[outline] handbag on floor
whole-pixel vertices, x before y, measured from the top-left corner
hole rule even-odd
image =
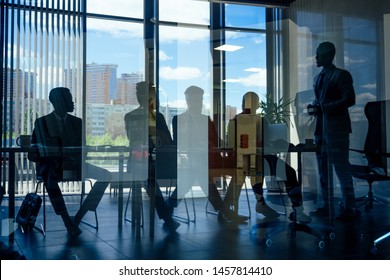
[[[42,198],[38,195],[36,191],[32,193],[28,193],[24,199],[16,217],[16,221],[23,231],[27,231],[32,229],[33,228],[34,228],[37,217],[42,203]]]

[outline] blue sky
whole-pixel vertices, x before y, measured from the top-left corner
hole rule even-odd
[[[205,29],[192,29],[181,27],[160,27],[160,84],[168,95],[169,106],[182,106],[184,99],[183,93],[185,88],[193,84],[201,86],[208,95],[210,86],[210,68],[212,64],[210,57],[209,44],[209,31]],[[122,73],[143,72],[143,53],[142,24],[137,24],[93,19],[88,21],[87,63],[112,63],[118,65],[118,76]],[[226,58],[229,66],[227,70],[227,100],[235,106],[240,104],[242,95],[249,90],[256,91],[261,95],[265,93],[266,83],[265,39],[263,34],[230,32],[227,35],[227,44],[237,45],[243,47],[235,52],[226,52]],[[208,2],[185,0],[176,1],[160,0],[160,20],[175,20],[189,23],[208,24]],[[247,6],[236,6],[227,5],[227,24],[243,27],[264,27],[264,18],[260,16],[259,7]],[[136,9],[141,9],[140,1],[129,1],[114,0],[110,1],[110,8],[105,7],[102,1],[94,1],[88,0],[93,12],[103,11],[107,8],[110,14],[126,15],[123,8],[118,12],[112,7],[129,7],[131,2],[132,7],[130,16],[143,15]],[[207,95],[204,102],[208,101]]]

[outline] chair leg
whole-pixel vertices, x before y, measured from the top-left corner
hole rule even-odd
[[[207,200],[205,208],[206,208],[206,212],[207,214],[218,215],[218,212],[217,211],[209,210],[208,207],[210,203],[209,204],[209,200]]]
[[[376,197],[374,196],[372,188],[372,182],[368,182],[369,184],[369,190],[366,196],[360,197],[356,199],[356,201],[358,204],[357,208],[359,208],[364,205],[368,208],[366,209],[372,209],[373,207],[374,202],[379,203],[377,204],[383,205],[384,203]]]
[[[91,212],[94,212],[95,220],[95,224],[93,224],[83,220],[80,221],[80,223],[82,223],[95,229],[98,230],[98,222],[97,211],[96,209],[93,211]]]
[[[245,182],[245,191],[246,195],[247,203],[249,214],[248,218],[250,219],[251,217],[251,208],[249,196],[248,189],[246,181]]]
[[[124,217],[125,221],[132,223],[136,224],[135,223],[134,219],[130,218],[127,217],[128,206],[131,198],[133,203],[134,202],[138,199],[140,208],[136,211],[140,210],[140,217],[141,219],[139,224],[141,228],[143,227],[144,223],[144,219],[143,202],[142,198],[139,193],[138,195],[140,196],[139,198],[135,197],[132,196],[136,195],[133,193],[133,187],[138,187],[136,186],[132,186],[129,190],[129,194],[127,200],[124,213]],[[132,208],[132,217],[134,213],[133,209]],[[138,206],[138,200],[136,203],[137,203]],[[139,215],[136,215],[133,217],[137,216]]]
[[[185,197],[183,198],[186,212],[186,217],[182,217],[177,215],[172,215],[174,218],[188,224],[191,222],[195,223],[196,219],[196,214],[194,198],[192,186],[191,188],[191,197],[193,212],[193,219],[191,219],[189,212],[187,201],[187,200]]]
[[[94,210],[93,210],[95,218],[95,224],[92,224],[83,220],[80,221],[80,223],[82,223],[95,229],[98,230],[98,224],[97,209],[96,209]],[[83,180],[82,185],[82,189],[80,203],[80,207],[81,207],[83,202],[83,198],[85,194],[85,183]],[[87,179],[86,182],[87,180],[90,184],[91,188],[93,187],[92,181]]]

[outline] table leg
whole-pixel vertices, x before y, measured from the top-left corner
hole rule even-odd
[[[123,220],[123,175],[124,157],[125,156],[121,155],[119,157],[119,169],[118,196],[118,227],[121,228],[122,228]]]
[[[9,230],[10,228],[9,237],[9,241],[13,242],[14,238],[14,229],[15,209],[15,153],[11,152],[9,154],[9,175],[8,184],[9,204],[9,216],[8,214],[9,220]]]

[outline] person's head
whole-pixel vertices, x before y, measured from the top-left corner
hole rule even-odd
[[[336,50],[334,44],[326,41],[319,44],[319,45],[316,52],[316,59],[317,67],[328,67],[333,64],[332,63],[335,56]]]
[[[49,100],[53,106],[55,111],[57,115],[61,116],[65,116],[67,112],[73,112],[74,108],[74,103],[72,99],[72,96],[69,89],[64,87],[56,87],[51,90],[49,94]]]
[[[203,97],[204,91],[202,88],[195,86],[189,86],[185,91],[185,96],[188,109],[188,111],[192,113],[201,114],[203,105]]]
[[[152,83],[144,81],[143,81],[136,84],[136,96],[139,103],[141,107],[148,108],[149,106],[149,109],[154,110],[156,109],[156,103],[155,88]]]
[[[256,114],[256,112],[259,107],[259,96],[254,92],[248,91],[250,92],[245,93],[242,100],[242,111],[245,113]]]

